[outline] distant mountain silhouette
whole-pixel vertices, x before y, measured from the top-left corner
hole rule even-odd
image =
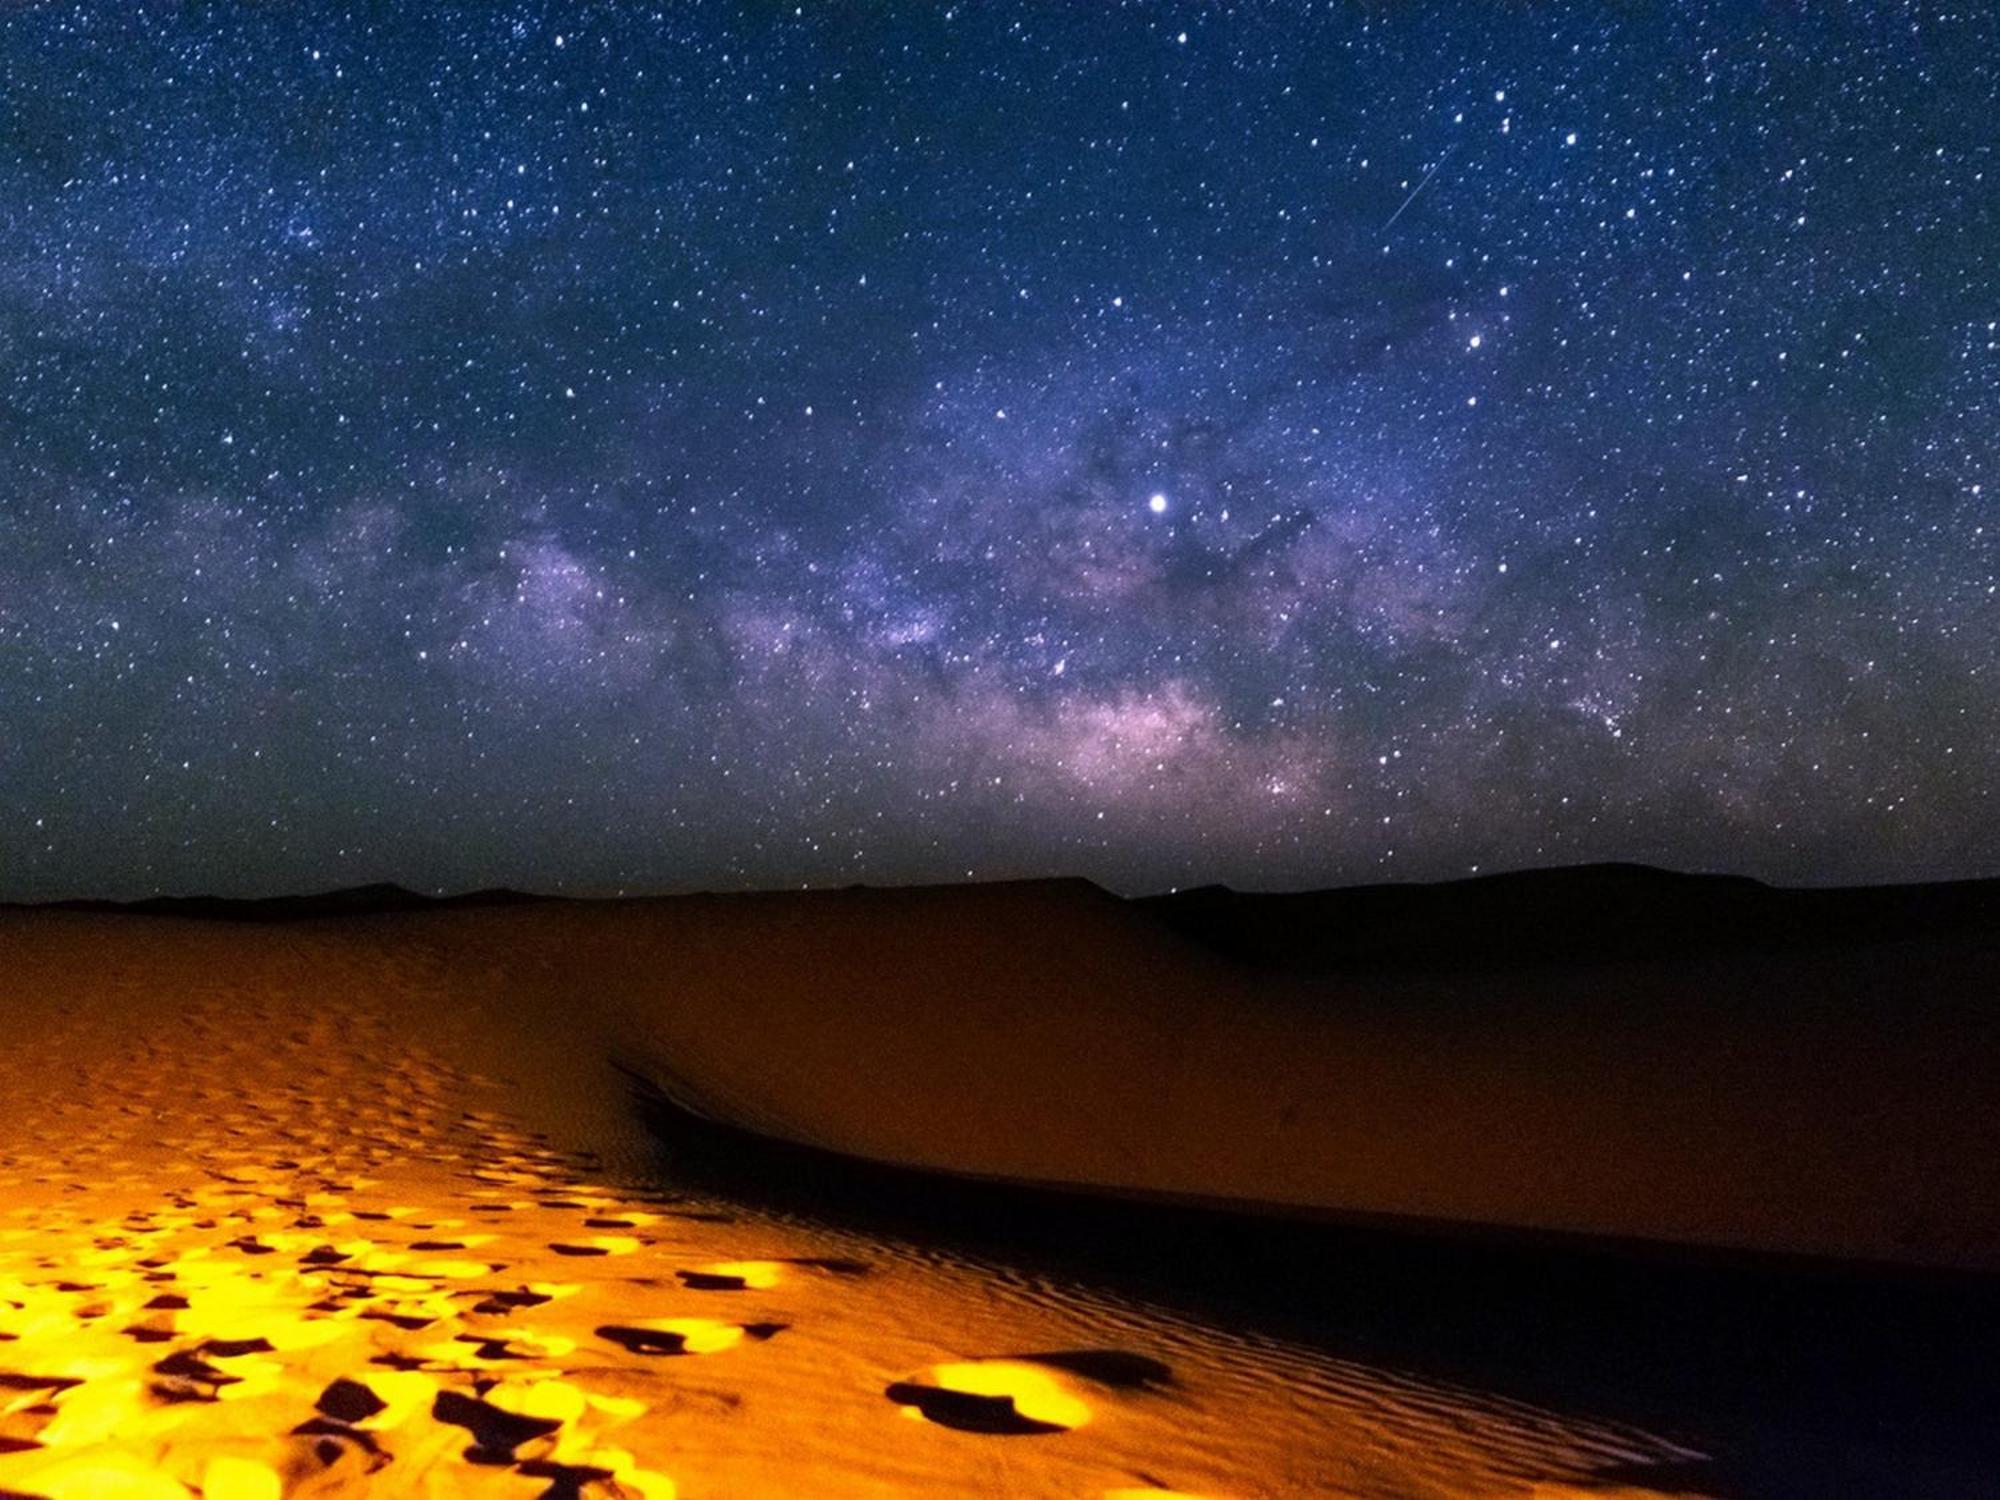
[[[1219,884],[1130,900],[1127,904],[1194,944],[1251,967],[1297,975],[1500,970],[1571,966],[1729,953],[1797,951],[1930,938],[2000,941],[2000,879],[1847,888],[1784,888],[1740,876],[1682,873],[1631,863],[1603,863],[1512,872],[1439,883],[1380,884],[1287,893],[1246,893]],[[113,912],[239,922],[280,922],[565,900],[500,888],[434,898],[389,882],[312,894],[266,898],[160,897],[125,903],[85,900],[50,903],[43,909]],[[1084,880],[1024,883],[1089,885]]]
[[[1185,938],[1252,966],[1296,974],[1517,969],[1734,953],[1792,951],[1930,938],[2000,941],[2000,879],[1850,888],[1779,888],[1746,877],[1679,873],[1636,864],[1607,863],[1506,873],[1435,884],[1387,884],[1295,893],[1246,893],[1212,885],[1135,902]]]
[[[131,902],[76,900],[47,903],[41,909],[106,912],[181,917],[215,921],[278,922],[450,908],[517,904],[546,899],[509,889],[497,888],[444,897],[431,897],[385,881],[315,894],[243,899],[206,896],[184,897],[157,897]]]

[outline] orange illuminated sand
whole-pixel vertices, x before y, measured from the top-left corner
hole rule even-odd
[[[0,1067],[0,1493],[60,1500],[126,1496],[241,1500],[346,1494],[625,1497],[1506,1495],[1584,1493],[1591,1478],[1682,1452],[1633,1429],[1402,1376],[894,1243],[788,1223],[660,1188],[606,1062],[609,1032],[582,1007],[545,1001],[568,978],[545,918],[488,913],[282,929],[71,916],[0,916],[9,1040]],[[769,1001],[713,989],[682,997],[728,1022],[774,1023]],[[674,969],[628,952],[660,994],[674,993]],[[823,1056],[891,1089],[880,1062]]]

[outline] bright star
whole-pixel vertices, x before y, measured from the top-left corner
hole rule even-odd
[[[1162,493],[1154,493],[1148,501],[1148,508],[1155,515],[1164,514],[1168,506],[1167,497]]]

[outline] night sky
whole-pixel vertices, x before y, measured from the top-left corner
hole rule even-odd
[[[321,5],[9,5],[0,16],[0,898],[314,889],[371,881],[595,892],[1083,874],[1128,892],[1216,880],[1266,889],[1620,858],[1812,883],[1994,874],[2000,854],[2000,11],[1974,3],[1330,5]]]

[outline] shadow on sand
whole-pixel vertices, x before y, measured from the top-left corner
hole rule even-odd
[[[746,1132],[688,1108],[655,1082],[626,1070],[666,1176],[764,1209],[920,1244],[1159,1303],[1245,1331],[1310,1345],[1337,1357],[1464,1384],[1555,1409],[1632,1423],[1713,1456],[1681,1466],[1602,1474],[1602,1481],[1737,1500],[2000,1495],[2000,1277],[1409,1224],[1300,1219],[971,1178],[888,1165]]]

